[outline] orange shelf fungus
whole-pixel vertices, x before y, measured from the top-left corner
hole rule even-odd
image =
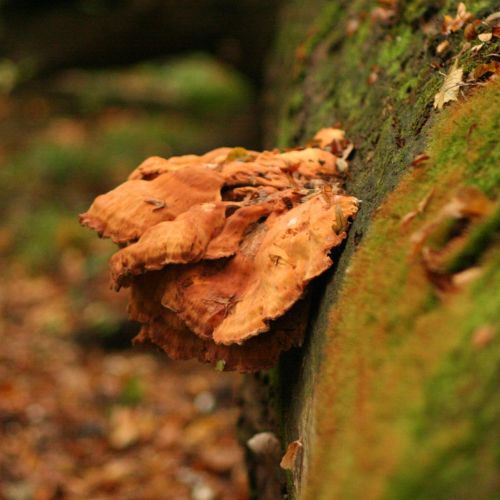
[[[143,325],[135,342],[156,344],[174,359],[198,359],[228,370],[253,371],[272,367],[282,351],[301,345],[307,322],[308,300],[303,298],[308,283],[331,266],[330,250],[344,241],[350,221],[358,210],[358,200],[346,194],[341,187],[351,146],[340,129],[322,129],[308,147],[293,150],[256,152],[240,148],[219,148],[202,156],[190,155],[168,158],[151,157],[134,170],[127,181],[108,193],[97,197],[88,211],[80,216],[81,223],[123,247],[111,257],[111,279],[115,288],[130,287],[129,316]]]

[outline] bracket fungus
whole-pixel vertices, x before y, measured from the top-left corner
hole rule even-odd
[[[189,155],[165,159],[152,156],[134,170],[128,180],[113,190],[96,198],[88,211],[80,216],[81,223],[119,244],[121,248],[111,257],[111,280],[115,288],[130,287],[129,316],[143,325],[135,342],[157,344],[173,359],[198,359],[228,370],[253,371],[273,366],[281,352],[302,343],[307,321],[308,301],[304,296],[307,284],[333,264],[329,252],[344,240],[350,221],[358,210],[359,201],[342,190],[343,175],[352,146],[339,129],[322,129],[307,147],[284,151],[249,151],[243,148],[219,148],[204,155]]]

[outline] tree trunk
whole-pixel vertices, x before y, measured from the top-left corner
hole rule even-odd
[[[270,88],[267,101],[269,146],[291,146],[305,142],[321,127],[339,123],[356,147],[345,189],[363,202],[341,255],[334,255],[335,267],[316,287],[315,302],[306,344],[300,352],[286,353],[277,369],[259,379],[259,398],[245,397],[247,406],[265,401],[260,416],[247,419],[245,438],[254,432],[273,430],[281,437],[283,449],[294,440],[302,441],[302,458],[298,452],[287,486],[289,495],[306,499],[409,498],[492,498],[498,490],[500,400],[494,397],[499,381],[497,363],[500,349],[499,152],[495,147],[498,136],[499,83],[486,71],[474,85],[463,86],[457,100],[436,111],[432,103],[453,63],[464,69],[464,78],[478,75],[500,52],[497,38],[472,51],[465,44],[463,28],[446,36],[440,32],[444,14],[455,16],[456,2],[391,1],[287,0],[281,19],[281,27],[270,67]],[[488,1],[472,0],[466,5],[476,18],[484,19],[495,10]],[[450,46],[438,55],[437,46],[446,39]],[[452,203],[463,207],[450,216]]]

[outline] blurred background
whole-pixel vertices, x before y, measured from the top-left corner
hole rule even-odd
[[[170,362],[162,353],[130,347],[138,328],[126,320],[126,295],[108,290],[107,261],[115,246],[78,225],[78,214],[86,209],[94,197],[123,181],[129,172],[147,156],[201,153],[219,146],[260,147],[260,99],[267,49],[270,45],[279,1],[239,0],[0,0],[0,252],[2,267],[0,287],[0,498],[10,500],[70,498],[247,499],[247,484],[243,456],[236,439],[238,375],[220,373],[196,363]]]

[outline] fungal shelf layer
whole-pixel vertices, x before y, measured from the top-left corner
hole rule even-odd
[[[189,155],[165,159],[152,156],[133,171],[128,180],[113,190],[96,198],[88,211],[80,216],[81,223],[111,239],[122,247],[110,258],[111,277],[114,288],[130,287],[129,316],[143,325],[136,342],[157,344],[173,359],[198,359],[228,370],[253,371],[273,366],[281,352],[302,343],[307,321],[308,301],[303,298],[307,284],[333,264],[328,252],[343,242],[350,221],[358,210],[358,200],[345,194],[341,186],[351,146],[340,129],[322,129],[307,147],[290,150],[257,152],[239,148],[219,148],[201,156]]]

